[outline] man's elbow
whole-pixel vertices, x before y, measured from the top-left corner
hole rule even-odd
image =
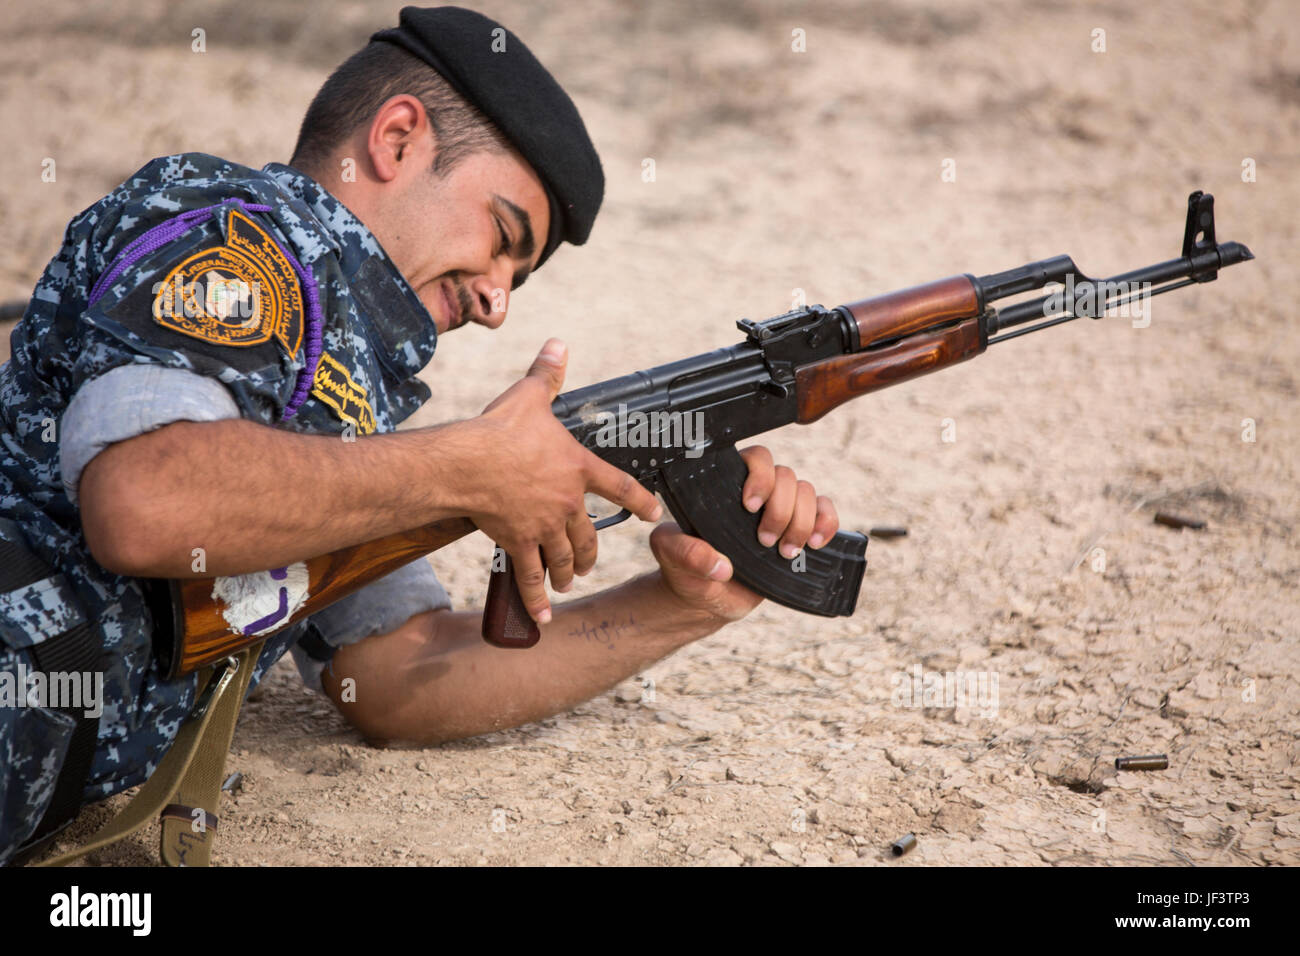
[[[116,574],[132,577],[170,577],[183,572],[176,542],[160,517],[167,512],[162,502],[152,501],[118,454],[120,446],[111,446],[91,461],[83,472],[79,486],[79,501],[84,535],[91,555],[102,567]]]
[[[327,695],[350,726],[360,734],[369,745],[382,747],[395,744],[423,747],[432,747],[480,735],[494,729],[503,730],[508,726],[492,728],[474,728],[453,713],[436,710],[424,702],[422,706],[406,706],[385,697],[372,694],[349,693],[347,679],[330,678],[328,670],[322,676],[322,683]]]
[[[110,572],[127,577],[162,577],[173,576],[165,564],[156,538],[127,517],[116,511],[92,519],[83,510],[83,527],[89,551],[96,562]]]
[[[335,699],[335,706],[351,727],[359,733],[369,745],[380,747],[385,747],[391,744],[402,744],[426,747],[436,746],[457,739],[455,735],[441,733],[437,727],[424,726],[416,730],[392,714],[374,708],[364,709],[358,708],[355,702],[341,702]]]
[[[428,747],[440,745],[469,735],[456,733],[425,713],[422,720],[414,721],[401,709],[381,700],[371,699],[366,703],[361,703],[348,693],[345,681],[333,680],[322,674],[322,683],[336,708],[345,719],[370,745],[383,747],[393,743]]]
[[[343,717],[371,744],[401,743],[422,746],[434,746],[514,726],[524,721],[500,721],[484,727],[481,715],[483,701],[474,701],[475,693],[463,683],[472,669],[461,661],[458,679],[452,677],[458,645],[478,646],[477,624],[468,632],[468,621],[477,619],[477,615],[454,614],[443,609],[417,613],[399,627],[387,633],[371,636],[340,648],[321,675],[322,688]]]

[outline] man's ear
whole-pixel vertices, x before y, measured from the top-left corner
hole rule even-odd
[[[434,148],[432,129],[425,110],[419,99],[409,94],[399,94],[388,99],[377,111],[370,126],[367,138],[367,150],[376,178],[383,182],[389,182],[397,178],[405,170],[414,168],[425,169],[431,168]]]

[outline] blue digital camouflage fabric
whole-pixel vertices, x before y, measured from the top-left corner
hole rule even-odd
[[[46,608],[0,599],[0,672],[14,669],[32,643],[59,634],[60,620],[86,619],[97,629],[110,661],[103,678],[104,709],[83,802],[90,803],[147,780],[194,705],[195,676],[167,682],[159,672],[151,647],[151,615],[140,581],[107,572],[88,552],[76,504],[63,485],[58,425],[79,389],[123,365],[148,365],[185,370],[222,383],[245,419],[302,433],[390,432],[430,395],[415,375],[434,356],[435,323],[371,233],[335,198],[300,171],[275,163],[259,171],[199,153],[156,158],[69,223],[61,248],[38,282],[24,317],[11,335],[12,357],[0,370],[0,518],[12,520],[29,550],[62,574],[59,591],[45,593]],[[66,715],[34,707],[0,707],[0,865],[33,831],[45,810],[73,722]],[[311,392],[289,418],[284,418],[309,354],[308,290],[266,272],[276,322],[242,319],[228,303],[249,293],[241,278],[277,258],[272,243],[295,259],[314,281],[320,302],[322,354]],[[122,270],[124,248],[177,215],[216,205],[216,212],[146,252]],[[305,634],[306,621],[269,638],[253,681]],[[199,299],[196,313],[179,308],[181,294]],[[187,554],[202,542],[175,542]],[[232,474],[231,493],[239,493],[238,472]]]

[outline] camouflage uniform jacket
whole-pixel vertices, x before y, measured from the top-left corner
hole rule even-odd
[[[430,396],[415,374],[434,356],[435,323],[371,233],[336,199],[306,175],[278,163],[256,170],[198,153],[157,158],[73,220],[12,335],[12,359],[0,369],[0,536],[17,536],[62,577],[0,596],[0,705],[4,705],[5,672],[15,673],[26,649],[86,619],[95,629],[106,653],[98,741],[82,801],[90,803],[147,780],[195,703],[195,676],[165,681],[151,651],[151,615],[139,580],[110,573],[90,556],[75,496],[81,469],[102,447],[177,420],[244,419],[296,432],[358,434],[391,431]],[[309,684],[337,646],[396,626],[415,612],[448,605],[445,594],[422,560],[342,603],[268,638],[253,680],[291,647]],[[0,713],[0,865],[33,832],[49,800],[74,719],[39,707],[11,706]],[[240,494],[239,449],[211,449],[230,470],[230,494]],[[187,557],[204,542],[179,540],[174,543]]]

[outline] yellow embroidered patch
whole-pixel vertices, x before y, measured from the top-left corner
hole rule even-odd
[[[154,318],[160,325],[189,336],[222,345],[246,347],[262,344],[274,336],[294,358],[301,344],[304,317],[302,291],[294,268],[274,241],[255,221],[233,207],[228,218],[226,244],[193,254],[173,269],[159,286],[153,304]]]
[[[334,409],[343,421],[352,423],[362,435],[372,434],[377,429],[373,411],[367,399],[367,390],[354,382],[348,370],[328,353],[322,353],[315,375],[312,394]]]

